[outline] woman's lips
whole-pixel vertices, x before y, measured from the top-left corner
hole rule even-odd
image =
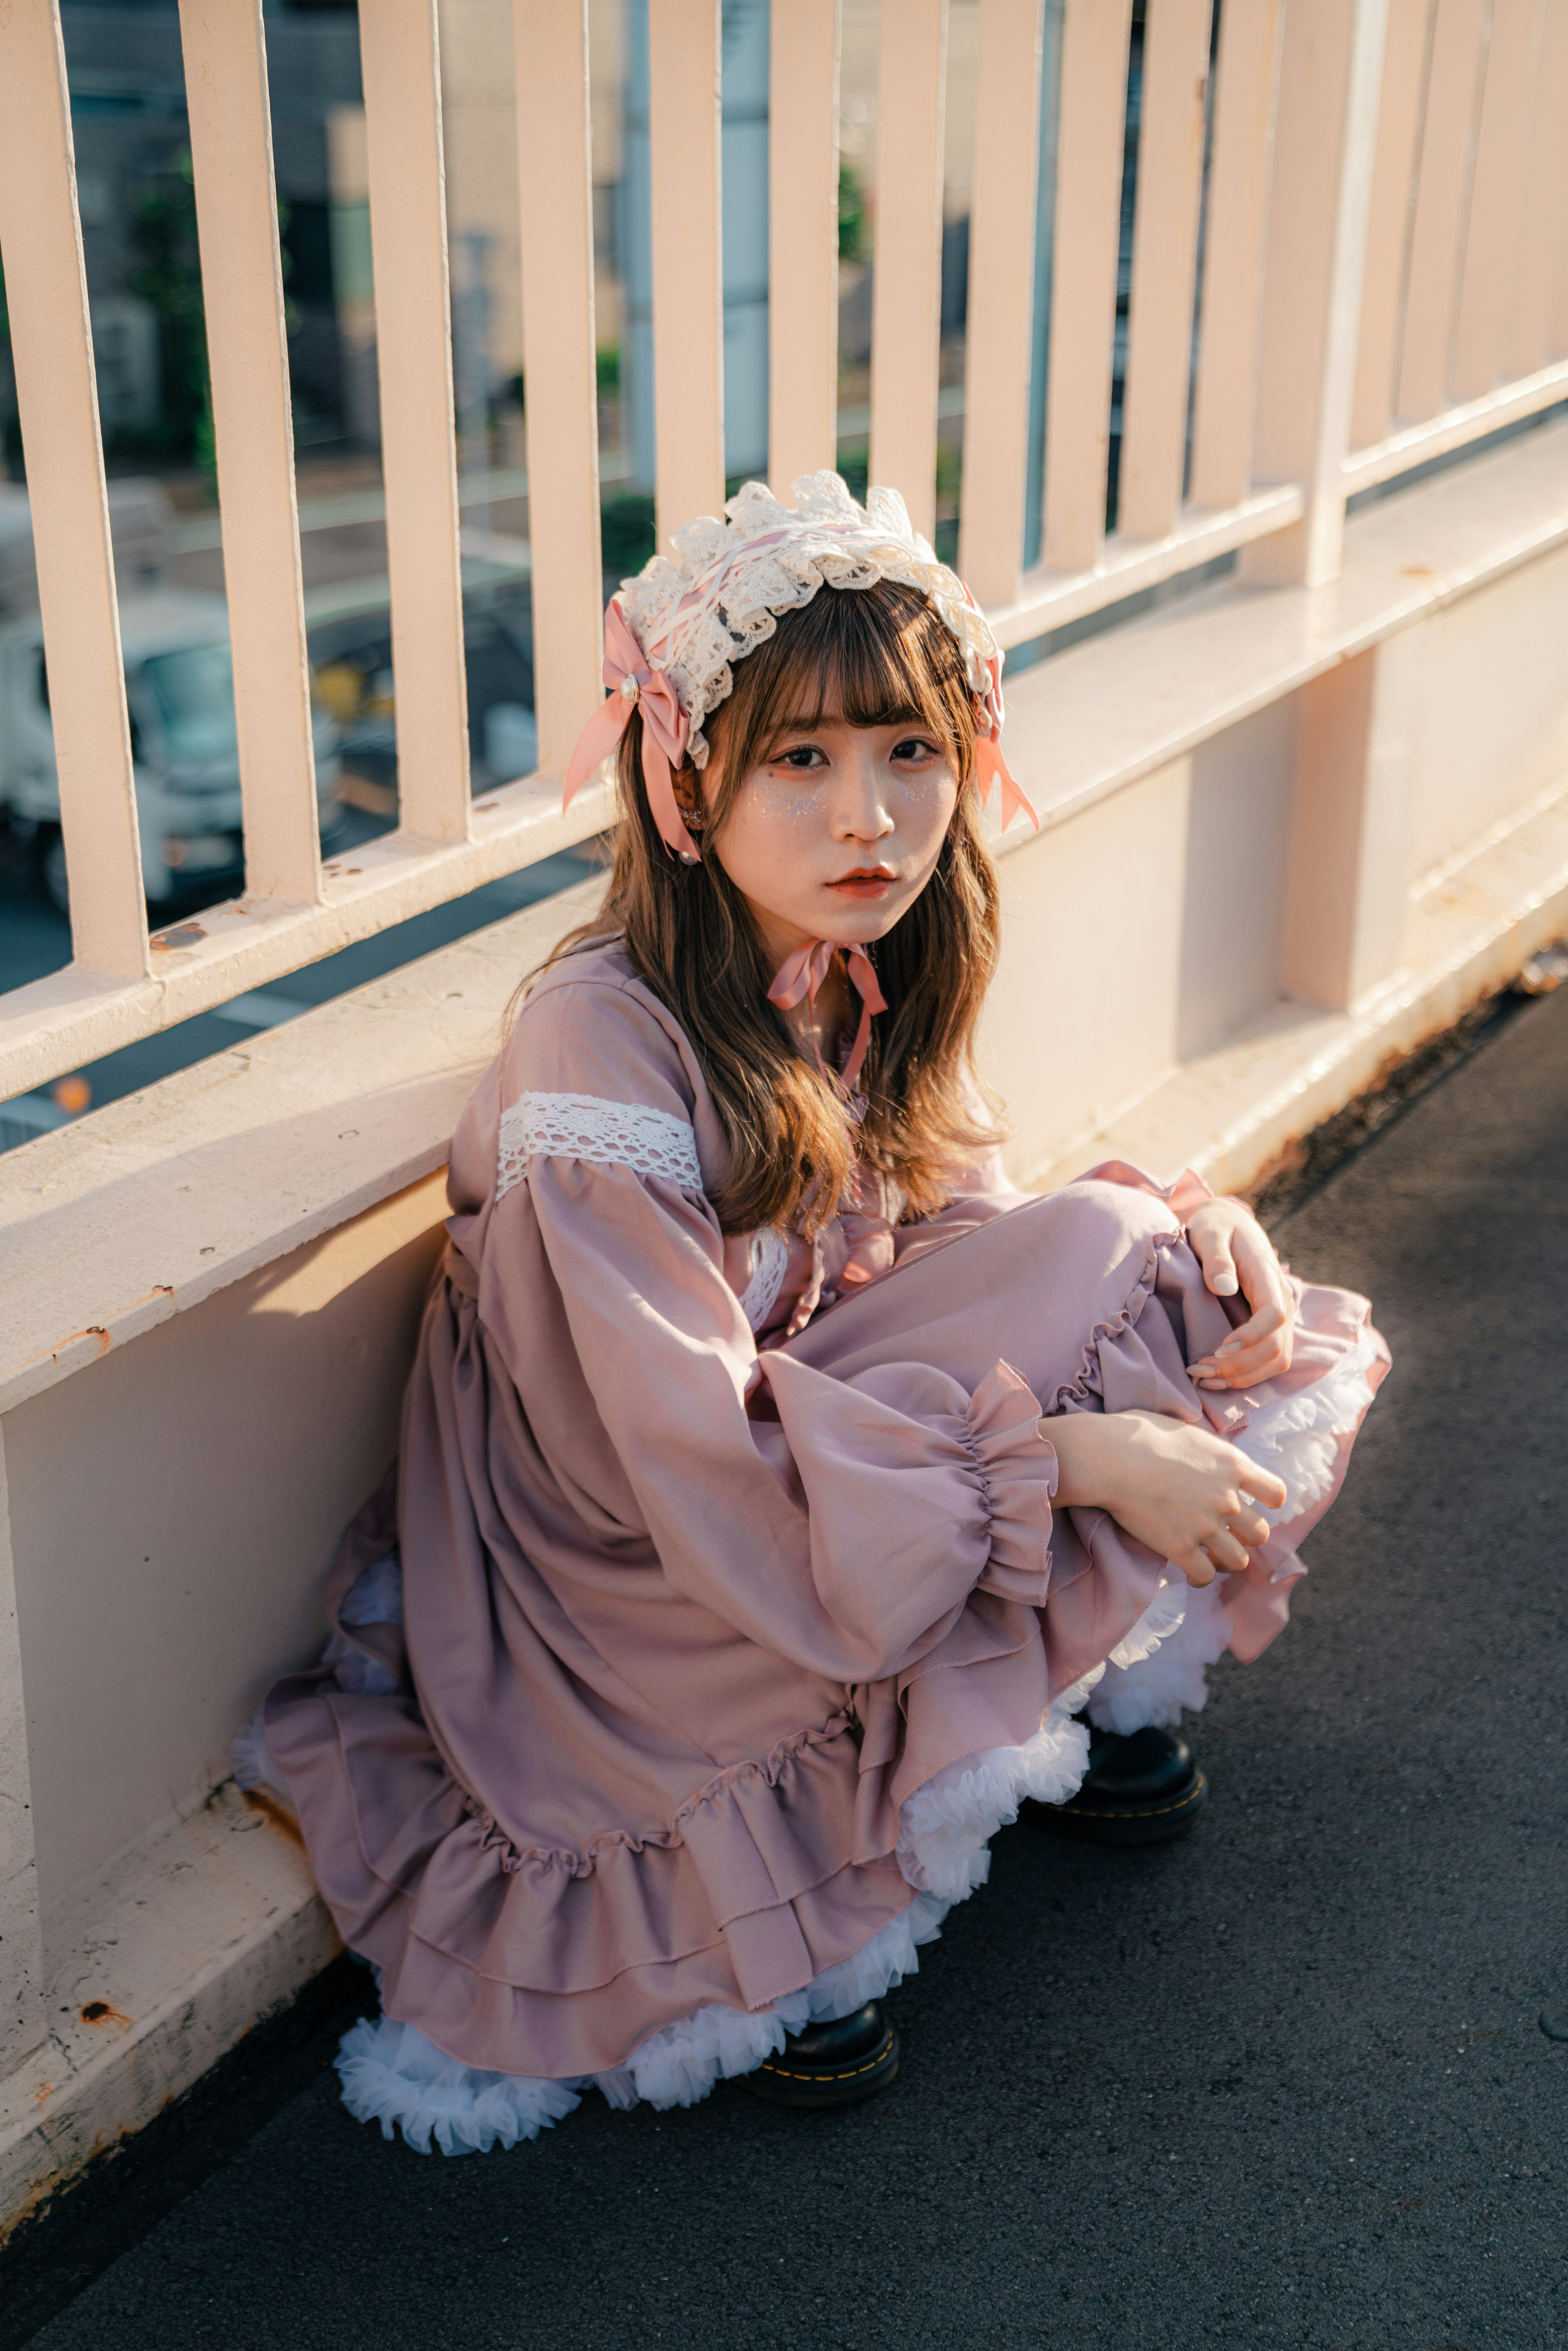
[[[857,870],[826,885],[836,893],[857,899],[875,898],[883,894],[893,886],[896,877],[887,868]]]

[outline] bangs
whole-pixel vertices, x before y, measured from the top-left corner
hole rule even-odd
[[[902,584],[883,581],[865,590],[821,588],[810,603],[779,618],[773,635],[736,667],[733,693],[713,716],[707,730],[722,772],[722,803],[783,737],[834,720],[859,727],[919,724],[941,740],[961,785],[972,766],[975,719],[962,653],[923,594]]]

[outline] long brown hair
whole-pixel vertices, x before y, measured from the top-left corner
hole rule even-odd
[[[906,1217],[930,1213],[950,1192],[955,1162],[994,1137],[976,1118],[965,1084],[977,1016],[998,960],[998,890],[973,789],[976,712],[957,643],[918,590],[886,581],[866,590],[820,589],[810,602],[779,618],[774,635],[736,667],[733,690],[706,727],[720,780],[695,867],[671,857],[654,824],[641,776],[642,717],[634,711],[617,755],[619,823],[611,883],[600,916],[562,941],[554,957],[619,934],[639,975],[671,1011],[689,1037],[727,1133],[732,1158],[728,1180],[713,1203],[725,1233],[798,1221],[810,1230],[826,1222],[845,1197],[858,1159],[903,1190]],[[889,1009],[877,1019],[859,1084],[867,1103],[860,1123],[766,995],[774,974],[745,900],[711,851],[742,786],[788,726],[817,725],[830,709],[852,726],[922,725],[942,742],[960,787],[956,811],[927,886],[886,935],[867,947]],[[700,805],[700,781],[689,765],[675,780],[683,798]]]

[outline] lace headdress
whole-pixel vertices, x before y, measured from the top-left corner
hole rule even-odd
[[[983,798],[999,781],[1003,826],[1020,810],[1038,824],[1034,810],[1009,772],[1000,751],[1002,655],[987,621],[965,585],[912,526],[899,493],[873,486],[862,509],[838,474],[824,470],[798,479],[793,510],[783,506],[761,482],[747,482],[726,507],[727,520],[702,517],[674,535],[674,560],[656,554],[636,577],[623,581],[606,611],[603,678],[611,695],[585,728],[567,770],[565,803],[612,750],[636,705],[643,715],[643,763],[652,814],[667,846],[689,864],[695,857],[674,794],[672,771],[687,758],[701,770],[709,756],[704,723],[733,689],[733,665],[772,636],[780,615],[808,604],[821,586],[859,590],[890,580],[922,592],[963,652],[968,683],[983,714],[976,750],[977,780]]]

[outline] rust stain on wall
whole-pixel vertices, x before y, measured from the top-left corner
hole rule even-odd
[[[82,2022],[96,2026],[112,2025],[128,2029],[134,2021],[104,2000],[93,2000],[83,2005],[78,2012]]]
[[[255,1789],[243,1792],[245,1802],[249,1809],[260,1814],[281,1831],[300,1849],[304,1850],[304,1841],[298,1823],[292,1813],[263,1790]]]

